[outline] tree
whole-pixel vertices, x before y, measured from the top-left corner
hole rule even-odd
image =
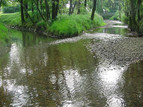
[[[50,16],[49,5],[47,0],[45,0],[46,13],[46,19],[49,20]]]
[[[56,19],[57,15],[58,15],[59,5],[59,0],[53,0],[52,3],[52,19]]]
[[[94,16],[96,8],[96,0],[93,0],[93,7],[91,16],[91,20],[94,20]]]
[[[24,16],[24,11],[23,0],[20,0],[21,13],[21,21],[23,25],[25,21]]]

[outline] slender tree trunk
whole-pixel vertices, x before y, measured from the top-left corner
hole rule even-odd
[[[59,8],[59,0],[54,0],[52,3],[52,19],[55,19],[57,17]]]
[[[96,8],[96,0],[93,0],[93,7],[91,16],[91,20],[94,20],[94,16]]]
[[[70,4],[69,11],[69,15],[73,14],[72,13],[72,0],[70,0]]]
[[[47,1],[48,0],[45,0],[46,12],[46,19],[49,20],[50,16],[49,5]]]
[[[56,14],[55,19],[57,17],[59,9],[59,0],[56,0]]]
[[[23,0],[20,0],[21,13],[21,21],[23,25],[25,21],[24,16],[24,9],[23,4]]]
[[[118,5],[119,3],[119,18],[121,21],[121,6],[120,2],[122,1],[119,0],[118,3],[119,1]]]
[[[141,19],[140,12],[140,7],[142,2],[143,1],[139,0],[137,2],[137,11],[138,21],[142,20]]]
[[[26,2],[25,5],[25,14],[27,20],[28,17],[28,2]]]
[[[130,27],[132,31],[136,30],[136,25],[137,27],[136,20],[136,15],[135,2],[136,4],[135,0],[131,0],[130,2],[131,10],[131,16],[130,23]]]
[[[3,0],[0,0],[0,7],[1,7]]]
[[[80,3],[81,5],[80,0],[78,2],[78,10],[77,14],[80,14]]]
[[[55,6],[56,8],[55,4],[55,0],[52,0],[52,19],[55,19]]]
[[[74,6],[72,8],[72,15],[74,12],[74,10],[76,6],[77,2],[78,1],[75,1]]]
[[[31,6],[32,14],[34,11],[34,6],[32,1]]]
[[[45,19],[42,13],[39,8],[39,4],[37,0],[36,3],[35,1],[36,7],[42,19],[45,20]]]
[[[85,10],[87,6],[87,0],[85,0],[84,2]]]

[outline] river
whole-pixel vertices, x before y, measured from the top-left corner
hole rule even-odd
[[[125,64],[121,61],[122,64],[111,61],[112,58],[105,57],[106,54],[102,56],[102,52],[91,45],[97,44],[101,41],[107,42],[109,40],[111,41],[117,39],[128,38],[132,38],[133,35],[129,33],[127,26],[118,21],[108,21],[108,25],[97,29],[93,29],[77,37],[70,38],[66,39],[57,39],[47,38],[40,35],[28,32],[23,32],[14,30],[10,30],[9,35],[11,35],[12,42],[8,53],[0,57],[0,106],[7,107],[143,107],[143,61],[136,62],[131,64]],[[98,44],[98,48],[100,47]]]

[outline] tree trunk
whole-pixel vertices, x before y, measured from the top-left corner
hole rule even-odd
[[[49,8],[49,4],[48,4],[47,0],[45,0],[46,12],[46,19],[49,20],[50,16]]]
[[[59,0],[54,0],[52,3],[52,19],[56,19],[57,15],[58,15],[59,5]]]
[[[45,21],[45,19],[42,13],[39,8],[39,4],[37,0],[36,3],[35,1],[36,7],[42,19]]]
[[[131,10],[131,16],[130,23],[130,27],[132,31],[136,30],[137,23],[136,22],[136,15],[135,2],[136,4],[135,0],[131,0],[130,2]]]
[[[28,17],[28,2],[26,2],[25,5],[25,14],[27,20]]]
[[[119,3],[119,18],[121,21],[121,6],[120,2],[122,1],[119,0],[118,3],[119,1],[118,5]]]
[[[137,2],[137,11],[138,21],[142,20],[141,19],[140,12],[140,7],[142,2],[143,1],[139,0]]]
[[[80,1],[81,0],[79,0],[78,5],[78,10],[77,14],[80,14],[80,3],[81,5]]]
[[[23,4],[23,0],[20,1],[21,13],[21,21],[23,25],[25,21],[24,16],[24,9]]]
[[[85,10],[87,6],[87,0],[85,0],[84,2]]]
[[[0,8],[2,4],[2,2],[3,0],[0,0]]]
[[[78,1],[75,1],[74,6],[72,8],[72,15],[74,12],[74,10],[76,6],[77,2]]]
[[[91,16],[91,20],[94,20],[94,16],[96,8],[96,0],[93,0],[93,7]]]
[[[72,13],[72,0],[70,0],[70,4],[69,11],[69,15],[73,14]]]
[[[55,4],[55,0],[52,0],[52,19],[55,19],[55,6],[56,8]]]
[[[32,1],[31,6],[32,14],[34,11],[34,6]]]

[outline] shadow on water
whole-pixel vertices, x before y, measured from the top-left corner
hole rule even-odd
[[[29,33],[27,32],[11,31],[12,38],[12,42],[10,52],[2,57],[0,57],[0,94],[4,95],[0,97],[0,106],[9,106],[20,107],[24,106],[39,107],[99,107],[132,107],[136,104],[141,107],[142,103],[142,76],[142,69],[141,64],[137,65],[133,65],[126,71],[127,67],[123,67],[118,65],[113,65],[109,62],[95,57],[97,53],[91,53],[87,47],[89,43],[93,42],[93,37],[89,36],[82,36],[69,39],[59,40],[48,38],[36,36],[36,34]],[[137,88],[135,92],[134,87]],[[103,32],[101,28],[101,32]]]

